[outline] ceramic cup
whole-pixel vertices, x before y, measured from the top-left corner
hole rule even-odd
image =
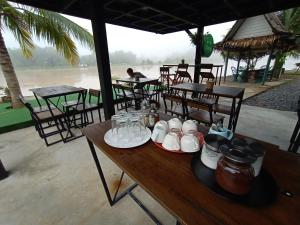
[[[158,121],[155,125],[153,130],[151,138],[154,142],[161,143],[163,142],[166,135],[168,131],[168,125],[166,121]]]
[[[184,152],[195,152],[200,150],[199,139],[192,133],[186,133],[181,139],[181,150]]]
[[[199,131],[198,130],[198,125],[197,121],[193,120],[188,120],[184,122],[182,126],[182,131],[185,135],[186,134],[192,131],[193,132]]]
[[[162,145],[165,149],[173,151],[177,151],[180,150],[180,141],[178,135],[174,132],[169,132],[165,137],[163,142]]]
[[[169,129],[170,130],[175,129],[179,129],[180,131],[182,127],[182,123],[181,120],[180,120],[177,118],[173,118],[168,121]]]

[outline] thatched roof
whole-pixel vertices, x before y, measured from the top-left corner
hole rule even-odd
[[[284,27],[277,15],[273,13],[263,15],[251,18],[241,19],[236,22],[231,29],[227,34],[223,40],[223,41],[216,44],[215,48],[220,51],[227,50],[234,52],[251,52],[256,54],[257,56],[261,56],[267,54],[269,50],[273,47],[283,50],[288,50],[293,47],[294,47],[294,43],[290,36],[291,35]],[[252,19],[252,23],[249,23],[248,19]],[[262,25],[258,23],[266,23]],[[257,30],[255,26],[258,27]],[[253,19],[256,18],[257,20]],[[253,31],[253,33],[250,32]]]

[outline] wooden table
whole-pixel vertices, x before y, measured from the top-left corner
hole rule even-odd
[[[228,129],[232,129],[234,133],[237,123],[242,102],[245,89],[243,88],[232,87],[222,86],[214,86],[212,90],[208,90],[206,85],[197,83],[182,83],[177,85],[169,87],[172,89],[182,91],[186,93],[186,92],[190,92],[200,94],[208,94],[217,96],[217,102],[219,97],[233,98],[232,99],[232,103],[230,116],[229,120]],[[236,103],[237,99],[238,101],[237,106]]]
[[[36,88],[30,89],[33,93],[39,105],[41,106],[40,101],[39,103],[38,97],[40,97],[44,99],[47,99],[55,97],[65,96],[67,95],[81,92],[85,90],[84,88],[79,88],[71,86],[65,85],[61,85],[59,86],[54,86],[48,87]]]
[[[244,206],[224,199],[220,197],[198,181],[191,169],[191,164],[192,154],[176,154],[159,149],[154,143],[150,141],[142,146],[130,149],[119,149],[108,146],[104,141],[104,135],[111,127],[110,120],[100,124],[95,124],[81,130],[86,137],[109,201],[112,205],[127,194],[132,195],[131,191],[135,186],[130,187],[129,190],[122,195],[114,199],[110,197],[109,191],[95,150],[94,145],[106,155],[138,184],[172,214],[177,218],[180,223],[189,225],[193,224],[210,225],[214,224],[231,225],[251,225],[255,224],[264,225],[290,225],[299,224],[300,218],[299,210],[300,208],[300,157],[294,154],[279,150],[278,146],[263,142],[260,142],[265,148],[267,152],[264,161],[264,168],[270,172],[279,186],[281,191],[290,191],[294,196],[289,197],[279,192],[278,199],[272,205],[265,207],[253,208]],[[169,118],[162,115],[160,115],[162,119]],[[207,131],[207,128],[202,127],[203,132]],[[158,224],[161,222],[153,220]]]

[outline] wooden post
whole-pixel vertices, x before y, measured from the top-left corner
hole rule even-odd
[[[265,69],[262,81],[262,85],[266,84],[265,83],[265,79],[266,80],[269,69],[270,64],[273,52],[273,49],[275,48],[272,47],[270,54],[268,58],[267,64]]]
[[[201,61],[202,43],[203,37],[203,33],[204,27],[202,26],[197,28],[196,46],[195,59],[194,77],[194,83],[199,83],[200,69]]]
[[[227,49],[226,54],[225,65],[224,74],[224,78],[223,79],[225,84],[227,71],[228,63],[229,56],[229,52]]]
[[[239,56],[238,56],[237,68],[236,68],[237,73],[236,76],[234,77],[234,80],[237,80],[237,78],[239,74],[240,59],[241,59],[241,56],[239,52]],[[236,77],[236,78],[235,77]]]
[[[8,177],[8,173],[5,169],[2,163],[1,158],[0,161],[0,180],[4,179],[4,178]]]
[[[106,30],[104,17],[103,3],[100,1],[90,1],[91,3],[90,7],[91,11],[91,18],[94,40],[95,46],[95,50],[97,62],[98,72],[100,83],[105,119],[110,119],[115,113],[113,98],[112,84],[111,77],[110,64],[108,48]]]

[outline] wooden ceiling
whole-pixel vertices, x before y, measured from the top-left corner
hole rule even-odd
[[[83,18],[90,19],[91,12],[90,1],[100,1],[96,4],[101,5],[103,3],[105,22],[112,24],[162,34],[180,31],[197,27],[198,26],[205,26],[263,14],[280,10],[300,6],[300,0],[11,0],[15,2],[28,5],[53,11]]]

